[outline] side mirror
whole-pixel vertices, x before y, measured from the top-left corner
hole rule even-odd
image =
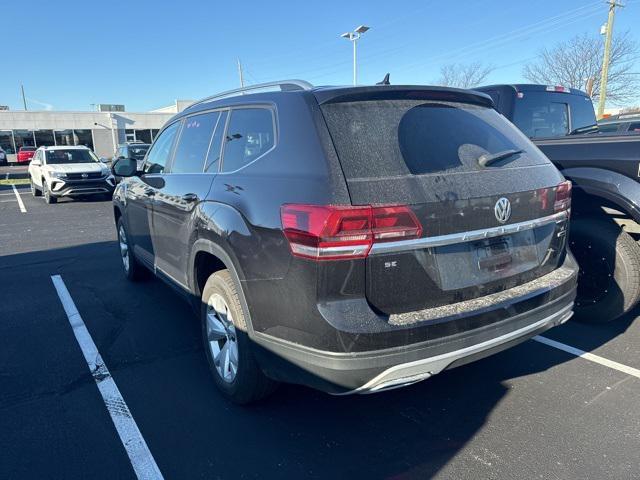
[[[30,163],[35,166],[40,166],[41,164],[40,160],[34,159],[36,160],[32,160]]]
[[[112,171],[114,175],[122,177],[131,177],[136,175],[137,171],[137,162],[132,159],[121,158],[117,160],[112,166]]]

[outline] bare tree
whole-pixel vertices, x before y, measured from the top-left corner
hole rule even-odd
[[[475,62],[470,64],[447,64],[442,66],[440,70],[440,78],[437,83],[442,86],[446,86],[462,88],[470,88],[478,86],[484,82],[488,76],[495,68],[489,65],[484,65],[480,62]]]
[[[542,49],[539,53],[539,58],[533,63],[525,65],[522,76],[535,83],[561,85],[587,91],[595,101],[599,97],[602,64],[604,51],[603,41],[599,37],[583,34],[557,44],[551,49]],[[637,75],[633,74],[634,63],[637,58],[638,51],[637,44],[631,39],[628,32],[613,38],[607,87],[607,98],[618,104],[624,103],[637,97],[639,84]]]

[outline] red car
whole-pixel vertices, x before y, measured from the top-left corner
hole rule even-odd
[[[36,147],[32,146],[24,146],[19,148],[17,155],[17,163],[26,163],[30,162],[36,151]]]

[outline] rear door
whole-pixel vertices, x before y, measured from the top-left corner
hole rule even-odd
[[[366,100],[325,104],[321,107],[345,175],[353,205],[408,205],[422,228],[421,238],[409,240],[378,241],[374,244],[367,260],[367,297],[370,304],[382,312],[395,313],[453,303],[509,288],[537,277],[556,268],[564,252],[564,222],[556,223],[555,187],[564,180],[542,153],[511,124],[493,109],[468,103],[408,98],[404,91],[402,99]],[[480,157],[510,150],[518,152],[483,167],[479,161]]]
[[[187,264],[190,248],[197,225],[197,213],[200,203],[206,199],[218,169],[225,120],[227,115],[226,111],[214,111],[186,117],[175,150],[169,170],[162,175],[162,183],[158,186],[153,205],[153,241],[156,252],[156,267],[182,286],[188,286],[187,271]]]

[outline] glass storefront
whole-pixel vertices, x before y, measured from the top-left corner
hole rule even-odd
[[[7,154],[15,154],[15,147],[14,147],[12,131],[10,130],[0,130],[0,148]]]
[[[52,130],[36,130],[34,133],[36,144],[37,147],[44,146],[55,146],[54,134]]]
[[[54,131],[55,141],[56,145],[67,146],[74,145],[73,131],[69,129],[63,130]]]
[[[92,150],[94,149],[92,131],[88,129],[84,130],[78,130],[74,130],[75,144],[78,145],[82,145],[86,146]]]
[[[152,141],[152,130],[146,129],[139,129],[141,130],[133,129],[125,129],[125,142],[141,142],[150,144]],[[158,130],[154,130],[155,134],[157,134]]]
[[[34,136],[34,132],[30,130],[13,130],[16,151],[20,149],[20,147],[25,146],[36,146]]]

